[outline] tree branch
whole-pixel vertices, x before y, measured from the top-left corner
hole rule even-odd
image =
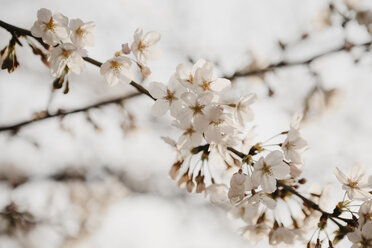
[[[261,75],[275,70],[276,69],[282,68],[286,68],[303,65],[308,65],[312,63],[313,61],[325,56],[327,56],[338,52],[345,51],[349,51],[353,48],[358,47],[368,47],[372,45],[372,41],[369,41],[364,43],[358,44],[354,44],[346,42],[341,46],[324,52],[313,56],[309,58],[304,60],[294,61],[289,61],[283,60],[277,63],[275,63],[271,64],[266,67],[261,69],[247,70],[238,71],[233,74],[229,76],[224,77],[230,80],[233,80],[240,77],[245,77],[257,75]]]
[[[21,127],[37,122],[48,119],[57,117],[61,117],[72,114],[82,112],[84,112],[94,108],[98,108],[106,105],[113,104],[117,103],[116,104],[128,99],[141,95],[143,93],[137,92],[128,95],[107,100],[95,103],[91,105],[77,109],[68,111],[63,111],[61,110],[54,114],[45,113],[45,114],[32,119],[11,125],[5,126],[0,126],[0,132],[7,131],[18,131]]]

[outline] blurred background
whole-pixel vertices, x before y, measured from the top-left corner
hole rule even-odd
[[[372,100],[372,57],[368,46],[357,46],[349,50],[347,44],[360,44],[371,41],[368,24],[372,22],[370,1],[281,0],[185,1],[161,0],[64,1],[26,0],[11,1],[1,0],[0,20],[28,29],[33,25],[38,8],[47,8],[70,17],[96,22],[96,46],[88,49],[90,57],[104,62],[120,49],[123,43],[132,42],[135,29],[140,26],[146,31],[157,30],[162,36],[159,46],[163,52],[163,59],[149,64],[152,74],[143,84],[155,81],[166,83],[178,64],[191,62],[203,58],[214,62],[216,71],[221,76],[230,76],[239,71],[252,71],[281,62],[299,63],[294,66],[281,66],[267,72],[234,78],[230,94],[236,98],[245,93],[256,92],[259,100],[253,105],[257,141],[266,139],[288,128],[291,115],[297,111],[304,111],[305,117],[303,135],[311,147],[304,155],[306,168],[303,175],[314,183],[335,183],[335,201],[340,188],[333,174],[334,166],[346,171],[355,162],[361,162],[372,173],[372,114],[371,110]],[[2,214],[0,225],[0,248],[105,247],[250,247],[248,242],[237,231],[243,224],[229,218],[224,211],[210,204],[203,195],[189,194],[169,178],[168,172],[175,159],[174,151],[161,140],[160,136],[178,137],[178,131],[170,127],[170,117],[155,118],[150,115],[152,101],[143,95],[118,104],[113,104],[58,118],[52,118],[25,126],[16,132],[0,132],[0,207],[3,213],[23,213],[11,219]],[[134,89],[124,85],[108,88],[96,67],[87,63],[87,70],[80,76],[71,75],[69,94],[65,95],[60,91],[52,91],[53,77],[24,41],[24,47],[17,47],[17,56],[21,65],[14,73],[0,72],[0,126],[6,126],[30,119],[42,111],[71,110],[130,93]],[[7,45],[11,36],[0,27],[0,41],[1,49]],[[306,60],[325,54],[311,61]]]

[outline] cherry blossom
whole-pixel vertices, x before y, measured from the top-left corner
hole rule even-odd
[[[261,241],[261,240],[269,234],[271,228],[266,224],[264,223],[260,223],[252,225],[245,226],[247,227],[242,228],[242,234],[248,241],[254,245]]]
[[[269,241],[270,245],[274,245],[275,246],[281,244],[279,243],[284,243],[289,245],[293,245],[296,236],[294,232],[294,231],[285,227],[278,227],[277,229],[273,230],[270,231],[269,236]]]
[[[372,221],[368,221],[361,229],[356,229],[354,232],[346,234],[348,238],[353,244],[352,248],[368,248],[372,247]]]
[[[257,188],[260,184],[263,190],[263,191],[267,193],[273,193],[276,189],[276,179],[284,179],[288,175],[290,170],[288,165],[283,162],[284,158],[282,152],[278,151],[273,151],[264,158],[262,156],[254,165],[254,171],[252,175],[253,183]]]
[[[252,121],[254,117],[253,111],[252,110],[250,106],[255,102],[257,97],[256,96],[255,94],[249,94],[249,95],[241,97],[236,105],[234,113],[235,117],[242,126],[245,126],[246,122]]]
[[[359,225],[362,226],[367,222],[370,221],[372,221],[372,200],[369,200],[365,202],[360,206],[359,212],[358,210],[359,221]]]
[[[157,82],[152,82],[149,87],[149,91],[152,96],[157,99],[155,103],[152,108],[152,114],[156,116],[161,116],[165,114],[169,109],[172,116],[177,116],[178,112],[181,107],[181,102],[179,101],[181,96],[184,91],[184,89],[179,83],[176,79],[174,75],[169,79],[168,85],[166,87],[164,84]]]
[[[176,74],[177,78],[179,81],[183,86],[192,90],[195,89],[194,81],[195,75],[196,70],[202,67],[206,62],[204,59],[199,59],[193,66],[191,70],[189,69],[187,65],[183,64],[178,65],[176,69]]]
[[[108,85],[113,86],[117,84],[118,82],[122,82],[126,84],[129,84],[133,79],[133,74],[131,68],[131,60],[126,57],[122,56],[117,56],[108,60],[104,63],[102,65],[100,69],[100,73],[104,76],[105,80],[108,84]]]
[[[223,91],[226,87],[230,86],[231,82],[227,79],[222,78],[218,78],[214,75],[213,70],[213,64],[210,62],[205,62],[201,67],[197,69],[195,73],[194,84],[196,86],[192,87],[199,93],[207,91],[218,92]]]
[[[209,143],[213,143],[218,144],[224,143],[229,136],[233,134],[235,128],[230,125],[228,115],[224,111],[223,106],[211,106],[206,109],[206,113],[203,115],[198,115],[195,119],[195,123],[196,127],[199,131],[204,133],[206,141]]]
[[[86,56],[87,54],[86,50],[78,48],[74,44],[70,43],[65,43],[51,49],[49,60],[51,64],[51,72],[53,76],[57,77],[61,76],[66,67],[71,71],[77,74],[79,74],[85,69],[85,65],[84,61],[82,57]]]
[[[214,96],[213,94],[208,92],[197,95],[193,93],[189,92],[185,92],[181,97],[183,101],[183,107],[180,111],[177,117],[181,122],[189,120],[199,115],[204,115],[206,110],[206,107],[210,105],[212,102]]]
[[[143,31],[140,27],[135,31],[134,36],[134,40],[131,46],[132,51],[139,63],[143,64],[147,64],[147,60],[155,60],[160,58],[162,53],[160,49],[154,45],[159,41],[161,37],[159,33],[154,31],[146,33],[147,34],[143,35]]]
[[[251,190],[253,187],[251,178],[246,174],[240,173],[239,172],[234,174],[231,178],[230,183],[230,187],[228,192],[228,196],[231,201],[235,203],[236,203],[242,200],[245,196],[245,192]]]
[[[261,203],[270,209],[274,209],[276,206],[276,201],[273,199],[267,196],[268,195],[262,192],[256,192],[255,194],[251,196],[248,200],[248,202],[251,206],[258,205]]]
[[[44,42],[50,45],[54,46],[58,44],[62,40],[68,38],[70,31],[68,27],[68,18],[60,13],[56,13],[52,14],[50,10],[44,8],[40,8],[37,13],[38,20],[34,23],[31,29],[31,33],[36,37],[41,37]]]
[[[201,144],[203,137],[202,139],[202,134],[196,130],[193,124],[190,119],[187,121],[181,122],[177,121],[173,123],[173,125],[184,131],[180,137],[179,138],[178,143],[180,147],[185,148],[190,148],[195,147]]]
[[[372,176],[368,177],[365,173],[365,169],[362,164],[356,163],[351,169],[349,176],[347,176],[336,167],[334,172],[338,180],[342,185],[342,187],[346,192],[350,199],[365,200],[372,197],[372,195],[368,192],[367,188],[370,188],[372,183]]]
[[[95,37],[94,36],[93,31],[95,27],[95,23],[93,22],[88,22],[84,23],[81,19],[77,18],[78,19],[71,19],[70,21],[71,37],[70,35],[71,40],[76,46],[81,47],[90,46],[94,46],[95,41]]]
[[[225,184],[219,184],[215,183],[210,185],[205,189],[205,196],[208,197],[209,197],[210,202],[216,205],[226,209],[230,209],[231,205],[229,202],[227,195],[228,188],[227,187]]]

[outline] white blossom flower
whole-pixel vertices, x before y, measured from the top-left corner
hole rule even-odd
[[[229,136],[234,134],[235,128],[229,124],[229,120],[228,115],[224,113],[223,107],[219,106],[211,106],[206,109],[205,114],[196,116],[195,121],[195,126],[199,132],[203,132],[206,140],[209,144],[213,143],[218,144],[224,143]]]
[[[334,172],[338,180],[342,185],[342,187],[346,192],[348,196],[352,201],[354,199],[359,200],[365,200],[372,197],[372,195],[365,189],[372,186],[372,176],[368,177],[365,173],[365,167],[361,164],[357,163],[352,166],[349,176],[347,176],[336,167]]]
[[[115,85],[119,82],[124,82],[122,83],[129,84],[133,79],[133,73],[131,69],[131,60],[126,57],[122,56],[118,56],[112,58],[108,60],[101,66],[100,71],[101,75],[103,75],[106,81],[110,86],[114,86]]]
[[[359,218],[358,223],[359,221],[359,226],[363,226],[366,222],[371,221],[372,221],[372,200],[368,200],[361,205],[359,210],[358,213]]]
[[[291,127],[284,142],[283,142],[281,147],[284,153],[286,159],[288,159],[294,161],[301,161],[301,153],[306,150],[307,146],[307,143],[300,135],[299,129],[292,126]]]
[[[194,89],[199,93],[207,91],[218,92],[222,91],[223,90],[231,84],[230,80],[222,78],[218,78],[214,75],[213,70],[213,64],[210,62],[206,62],[201,66],[203,67],[198,68],[195,73],[194,84],[195,84]]]
[[[188,65],[182,64],[178,65],[176,69],[176,76],[180,83],[185,87],[191,89],[195,89],[194,80],[196,70],[202,67],[206,62],[204,59],[199,59],[193,66],[191,70],[186,66]]]
[[[296,236],[294,231],[285,227],[279,227],[275,230],[270,231],[269,236],[269,244],[275,246],[281,244],[279,243],[284,243],[289,245],[293,245]]]
[[[361,229],[355,229],[355,231],[351,233],[348,233],[347,236],[348,238],[353,244],[352,248],[371,248],[372,246],[372,221],[368,221]]]
[[[256,187],[261,186],[264,192],[269,193],[273,193],[276,189],[276,179],[284,179],[288,175],[290,170],[288,165],[283,162],[284,158],[282,152],[278,151],[273,151],[264,158],[262,156],[254,165],[254,171],[252,175],[253,183]]]
[[[182,94],[181,98],[183,101],[183,107],[180,111],[177,117],[181,122],[185,121],[190,120],[196,116],[200,115],[204,115],[207,106],[210,105],[213,99],[213,94],[208,92],[197,95],[193,93],[189,92],[186,92]]]
[[[254,245],[261,241],[264,238],[269,234],[270,228],[268,225],[262,222],[262,223],[251,225],[249,225],[241,229],[243,237],[245,237],[250,243]]]
[[[65,43],[51,49],[50,54],[49,60],[51,64],[51,71],[53,76],[57,77],[61,76],[66,67],[71,71],[77,74],[79,74],[85,69],[85,65],[84,61],[82,57],[87,56],[86,50],[78,48],[74,44],[70,43]]]
[[[95,42],[95,38],[93,32],[93,31],[95,27],[95,23],[93,22],[88,22],[84,23],[81,19],[77,18],[78,19],[71,19],[70,22],[71,35],[70,36],[71,40],[75,45],[79,47],[90,46],[94,46]]]
[[[230,210],[228,214],[233,218],[241,218],[244,222],[248,224],[252,224],[255,223],[255,218],[258,217],[259,211],[258,203],[257,205],[245,204],[239,204],[234,208]]]
[[[257,97],[256,96],[255,94],[249,94],[249,95],[241,97],[236,105],[234,113],[235,118],[237,119],[241,126],[242,125],[244,127],[246,123],[247,122],[252,121],[254,116],[252,109],[249,106],[255,102]]]
[[[253,187],[252,183],[252,179],[246,174],[237,172],[231,178],[230,183],[230,187],[228,193],[228,197],[232,203],[237,203],[242,200],[245,196],[245,192],[251,190]]]
[[[302,174],[304,165],[303,161],[301,157],[297,158],[292,158],[290,162],[288,164],[290,168],[290,174],[293,178],[297,178]]]
[[[142,64],[146,64],[147,60],[155,60],[160,58],[162,54],[160,49],[154,45],[161,39],[160,33],[152,31],[147,33],[143,36],[143,31],[140,27],[135,31],[134,36],[134,40],[131,46],[131,49],[138,62]]]
[[[261,203],[263,204],[270,209],[274,209],[276,206],[276,201],[273,199],[267,196],[265,193],[261,192],[256,192],[253,196],[248,199],[248,203],[252,205],[257,205]]]
[[[152,114],[159,117],[165,114],[169,109],[172,116],[177,116],[181,107],[180,97],[184,91],[184,89],[179,83],[176,79],[174,75],[170,78],[167,86],[161,83],[157,82],[152,82],[149,87],[149,91],[152,96],[157,99],[152,108]]]
[[[219,184],[213,183],[215,184],[212,184],[205,189],[205,196],[208,197],[209,197],[210,202],[225,209],[229,209],[231,206],[231,205],[227,196],[228,187],[224,184]]]
[[[31,29],[31,32],[33,36],[42,38],[43,42],[53,46],[57,45],[60,41],[66,39],[69,35],[68,18],[60,13],[53,14],[50,10],[44,8],[40,8],[37,13],[38,20],[34,23]]]
[[[190,119],[187,121],[182,122],[176,121],[172,124],[182,130],[183,130],[183,132],[178,141],[178,145],[184,149],[187,149],[198,146],[202,141],[202,134],[196,130],[193,124]]]

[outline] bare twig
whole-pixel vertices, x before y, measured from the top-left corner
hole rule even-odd
[[[304,65],[305,66],[310,64],[314,61],[322,57],[324,57],[338,52],[345,51],[349,51],[353,48],[358,47],[368,47],[372,45],[372,41],[369,41],[364,43],[358,44],[354,44],[347,42],[346,41],[343,45],[313,56],[309,58],[304,60],[292,61],[288,61],[284,60],[277,63],[275,63],[271,64],[266,67],[261,69],[247,70],[238,71],[233,74],[229,76],[224,77],[230,80],[233,80],[240,77],[245,77],[265,74],[265,73],[273,71],[277,69]]]
[[[80,108],[68,111],[63,111],[61,110],[54,114],[45,113],[45,114],[35,118],[18,123],[11,125],[5,126],[1,126],[0,128],[0,132],[5,131],[17,131],[22,127],[26,125],[32,124],[32,123],[48,119],[50,118],[61,117],[72,114],[82,112],[84,112],[94,108],[98,108],[107,105],[111,104],[120,103],[125,100],[141,95],[142,93],[138,92],[120,97],[99,102]]]

